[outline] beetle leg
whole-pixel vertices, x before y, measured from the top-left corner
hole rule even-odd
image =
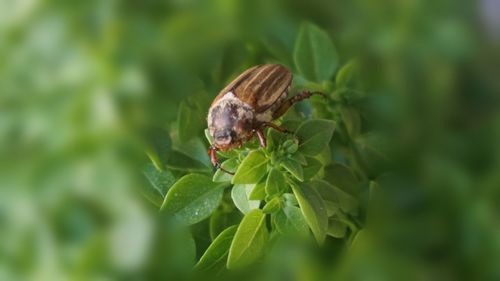
[[[263,125],[263,127],[269,127],[274,129],[280,132],[288,134],[293,134],[293,132],[285,128],[283,128],[271,122],[264,122]]]
[[[234,175],[234,173],[228,171],[223,168],[222,167],[217,157],[217,153],[216,153],[218,149],[216,147],[212,146],[210,146],[208,150],[208,154],[209,154],[212,165],[217,169],[219,169],[226,173],[231,174],[229,175]]]
[[[217,153],[216,153],[218,149],[216,147],[212,146],[210,146],[208,150],[208,153],[212,164],[217,170],[221,166],[219,161],[217,157]]]
[[[318,92],[303,91],[298,94],[284,101],[280,107],[273,113],[273,119],[277,119],[288,111],[288,109],[296,103],[308,98],[309,98],[313,95],[320,95],[326,98],[326,96],[324,93]]]
[[[267,145],[266,137],[264,135],[261,129],[256,129],[255,132],[259,140],[259,142],[261,146],[262,147],[266,147]]]

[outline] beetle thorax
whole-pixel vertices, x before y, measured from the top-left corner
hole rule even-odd
[[[220,149],[223,150],[229,149],[239,145],[248,139],[253,135],[254,115],[254,110],[247,104],[238,99],[232,92],[229,92],[211,106],[208,116],[208,127],[210,135],[214,138],[214,145]]]

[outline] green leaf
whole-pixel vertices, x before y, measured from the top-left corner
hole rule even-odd
[[[179,225],[173,224],[167,220],[157,221],[158,227],[155,233],[160,237],[168,237],[168,239],[159,239],[151,240],[152,244],[150,245],[157,251],[155,257],[162,261],[162,267],[166,270],[167,274],[165,276],[166,280],[176,279],[173,277],[179,274],[184,274],[191,271],[196,261],[196,247],[194,238],[189,230],[185,227],[179,227]],[[136,229],[131,229],[126,232],[129,233],[133,232]],[[96,253],[101,253],[101,251],[97,251]],[[104,245],[100,243],[96,245]]]
[[[361,118],[359,112],[355,109],[351,107],[343,107],[341,110],[342,119],[346,127],[347,131],[349,135],[353,140],[355,138],[360,134],[361,130]]]
[[[335,218],[330,218],[329,222],[328,231],[327,230],[328,235],[333,237],[336,238],[341,238],[345,237],[347,230],[347,225],[339,220]]]
[[[336,76],[335,83],[337,88],[348,87],[350,87],[352,83],[354,77],[357,71],[358,64],[356,60],[351,60],[341,68],[338,72]]]
[[[240,268],[252,263],[260,257],[264,251],[265,245],[268,239],[268,232],[265,221],[266,215],[259,209],[254,209],[244,217],[239,226],[234,237],[230,247],[227,263],[227,268],[230,269]]]
[[[247,214],[252,210],[258,208],[260,204],[260,200],[249,200],[249,195],[256,184],[237,184],[233,186],[231,193],[231,197],[235,205],[242,213]]]
[[[315,159],[317,158],[307,157],[307,165],[303,167],[304,173],[304,179],[306,180],[310,179],[316,175],[318,173],[322,166],[322,164],[319,160]]]
[[[202,122],[199,121],[204,119],[200,118],[201,115],[196,107],[188,104],[187,100],[183,100],[179,105],[178,116],[178,131],[179,139],[184,142],[189,140],[192,138],[197,136],[200,131],[202,127]]]
[[[342,164],[338,163],[334,163],[325,167],[325,180],[335,186],[352,195],[357,195],[360,191],[360,184],[355,175],[353,171],[348,167]]]
[[[387,166],[390,162],[390,157],[389,157],[391,150],[390,143],[388,139],[382,135],[375,133],[370,133],[357,137],[355,141],[355,147],[360,159],[366,167],[367,172],[370,177],[377,175],[382,171],[386,170]]]
[[[322,180],[315,180],[310,183],[319,193],[324,200],[332,202],[339,206],[344,212],[349,212],[349,213],[357,211],[358,205],[358,200],[352,196],[335,186],[334,186],[327,182]]]
[[[305,218],[315,237],[319,244],[323,244],[328,226],[328,218],[327,214],[326,207],[323,200],[318,192],[308,184],[304,183],[300,185],[292,185],[292,189],[299,203],[300,208]]]
[[[298,202],[294,194],[290,193],[286,193],[282,195],[282,197],[284,201],[285,205],[292,206],[298,206]]]
[[[225,172],[218,168],[214,174],[212,181],[217,182],[230,182],[233,176],[233,175],[229,174]],[[238,159],[234,158],[233,159],[229,159],[223,162],[221,165],[222,168],[230,172],[234,172],[237,169],[238,165]]]
[[[195,270],[202,271],[210,269],[214,267],[223,260],[228,254],[230,246],[237,229],[236,224],[226,229],[219,234],[208,248],[195,266]]]
[[[166,196],[161,209],[174,216],[175,219],[185,224],[190,225],[198,222],[208,217],[219,205],[223,194],[223,186],[212,182],[210,178],[204,175],[196,174],[189,174],[178,180],[170,189]]]
[[[320,82],[331,78],[338,66],[338,56],[335,47],[327,33],[311,23],[303,23],[300,28],[298,36],[295,44],[294,53],[294,61],[299,72],[307,79],[311,81]]]
[[[264,154],[261,151],[255,150],[249,153],[239,166],[232,180],[232,184],[249,184],[258,183],[260,179],[266,175],[267,169],[267,164],[268,160]]]
[[[327,145],[323,151],[315,157],[315,158],[321,162],[323,166],[330,164],[332,161],[332,152],[329,145]]]
[[[195,137],[186,141],[182,141],[176,138],[173,138],[173,147],[174,149],[195,160],[207,167],[210,168],[212,167],[205,143],[199,137]],[[169,164],[170,164],[174,161],[170,161]]]
[[[265,188],[266,184],[267,178],[264,178],[256,184],[249,195],[249,199],[252,200],[262,200],[265,198],[266,194]]]
[[[298,207],[290,206],[286,206],[273,215],[275,225],[278,232],[283,235],[297,235],[305,237],[309,234],[309,229],[308,224],[305,219],[301,211]]]
[[[338,203],[333,203],[335,202],[329,201],[324,199],[325,205],[327,210],[327,214],[329,218],[330,217],[334,215],[334,214],[338,212],[339,208],[339,207]]]
[[[287,139],[283,144],[283,148],[285,149],[286,153],[291,154],[295,153],[298,149],[298,141],[295,139]]]
[[[214,211],[210,217],[209,224],[209,230],[210,236],[212,240],[216,238],[223,230],[230,226],[238,224],[241,220],[242,216],[240,212],[235,208],[229,212],[220,208],[218,210]]]
[[[181,152],[175,150],[171,150],[169,160],[166,166],[171,169],[174,170],[192,172],[208,172],[211,168],[199,161]]]
[[[164,170],[167,163],[170,157],[170,154],[172,143],[171,139],[168,133],[164,130],[160,128],[151,128],[146,133],[146,152],[148,156],[154,164],[158,170]]]
[[[279,197],[275,197],[264,206],[263,211],[265,213],[273,213],[277,211],[281,208],[281,200]]]
[[[284,168],[298,180],[301,181],[305,180],[304,179],[303,173],[303,169],[301,165],[295,161],[287,159],[285,161],[281,162],[281,166]]]
[[[301,124],[296,133],[299,138],[300,142],[299,151],[306,155],[314,156],[322,152],[331,140],[336,124],[334,121],[322,119],[313,119],[305,121]]]
[[[270,196],[280,195],[284,192],[285,192],[288,186],[288,185],[285,178],[282,173],[278,170],[274,168],[269,172],[267,179],[265,187],[266,194]]]
[[[290,155],[290,159],[291,159],[297,162],[302,165],[307,165],[307,161],[305,156],[301,153],[299,152],[297,152],[291,156]]]
[[[151,183],[148,185],[144,185],[141,190],[144,196],[153,203],[159,207],[162,205],[165,196],[170,187],[174,184],[175,180],[174,175],[170,171],[166,170],[162,171],[157,169],[152,163],[147,163],[143,170],[143,173],[149,181]]]

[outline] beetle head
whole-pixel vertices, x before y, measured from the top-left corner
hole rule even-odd
[[[213,135],[214,141],[215,146],[221,148],[229,146],[236,141],[237,141],[237,136],[235,131],[230,128],[221,128],[223,129],[216,130]]]
[[[213,145],[221,150],[228,150],[241,145],[246,140],[252,136],[252,129],[254,115],[252,109],[247,105],[243,103],[231,93],[228,93],[227,97],[225,97],[211,107],[207,118],[209,133],[213,137],[214,141]]]

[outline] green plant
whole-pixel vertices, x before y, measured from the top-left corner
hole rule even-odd
[[[231,269],[244,267],[256,261],[272,243],[271,237],[288,236],[307,238],[312,235],[321,246],[327,237],[345,240],[346,245],[351,244],[364,222],[363,196],[368,192],[370,164],[366,151],[375,151],[364,138],[359,110],[356,106],[356,100],[362,99],[361,90],[355,79],[356,61],[347,62],[338,72],[339,60],[335,48],[326,32],[307,22],[301,26],[296,42],[293,56],[297,71],[294,87],[317,90],[327,94],[327,99],[315,98],[312,102],[288,113],[281,120],[282,126],[294,131],[294,135],[288,135],[272,130],[267,130],[268,146],[262,149],[255,140],[241,148],[226,152],[218,152],[224,169],[236,172],[233,176],[218,170],[213,175],[205,149],[209,145],[201,140],[201,123],[196,123],[202,111],[202,101],[192,99],[182,103],[179,112],[178,126],[169,132],[161,129],[152,130],[148,144],[148,155],[153,163],[146,166],[144,173],[152,184],[146,187],[143,194],[180,224],[192,225],[208,219],[208,227],[212,242],[201,257],[196,266],[196,270],[210,270],[225,267]],[[205,131],[206,138],[210,144],[211,140]]]

